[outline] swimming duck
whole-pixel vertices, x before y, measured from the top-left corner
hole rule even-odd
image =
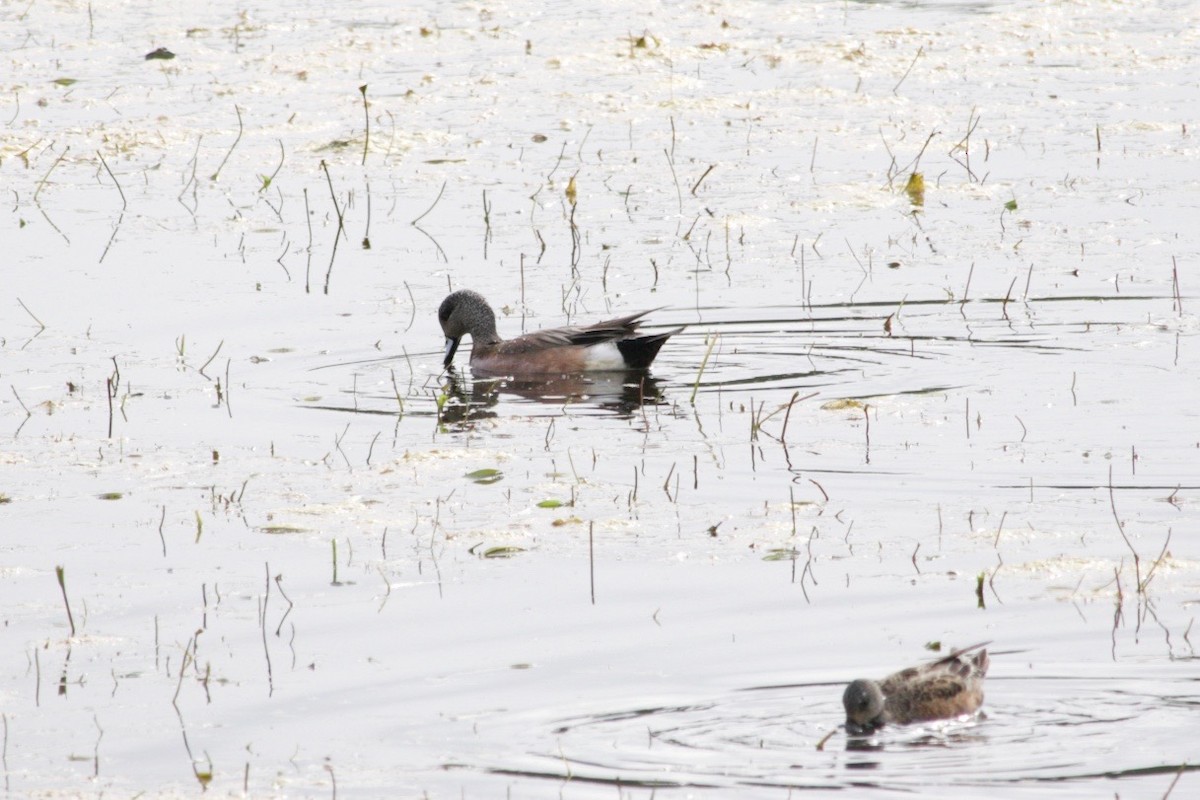
[[[847,732],[853,735],[869,734],[886,724],[902,724],[951,718],[973,713],[980,708],[984,697],[982,684],[989,665],[985,642],[954,651],[936,661],[902,670],[880,681],[858,679],[848,685],[843,696]]]
[[[567,374],[590,371],[644,369],[650,366],[663,344],[683,327],[656,334],[637,335],[640,322],[649,310],[581,327],[573,326],[540,330],[514,339],[504,340],[497,334],[495,313],[482,295],[470,290],[458,290],[446,297],[439,307],[438,318],[446,338],[444,366],[450,367],[462,337],[469,334],[472,338],[471,367],[478,374],[500,374],[515,375],[552,373]]]

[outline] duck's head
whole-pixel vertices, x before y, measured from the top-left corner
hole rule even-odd
[[[852,735],[865,735],[873,732],[884,724],[885,698],[878,681],[859,679],[849,683],[843,694],[843,703],[846,714],[845,730]]]

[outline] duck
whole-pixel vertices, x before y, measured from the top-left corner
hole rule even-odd
[[[667,340],[684,327],[641,336],[638,329],[643,317],[657,308],[587,325],[544,329],[512,339],[502,339],[497,332],[495,312],[481,294],[468,289],[453,291],[442,301],[437,315],[445,337],[444,367],[450,368],[463,336],[470,335],[472,340],[470,363],[473,373],[485,375],[573,374],[592,371],[648,369]]]
[[[887,724],[904,724],[953,718],[975,713],[981,706],[984,698],[983,681],[989,666],[989,659],[986,648],[988,641],[956,650],[935,661],[896,672],[881,681],[858,679],[851,682],[844,691],[843,702],[846,714],[845,730],[852,735],[868,735]]]

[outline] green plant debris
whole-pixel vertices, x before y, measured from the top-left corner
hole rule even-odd
[[[905,191],[909,198],[912,205],[917,206],[923,206],[925,197],[925,185],[923,174],[918,172],[914,172],[910,174],[905,186]]]
[[[840,399],[832,400],[822,404],[821,409],[829,411],[837,411],[855,409],[863,409],[863,402],[850,398],[842,398]]]
[[[942,643],[938,640],[933,640],[928,642],[924,645],[925,649],[934,652],[940,652],[942,648]]]
[[[104,492],[97,495],[98,498],[104,500],[121,500],[124,496],[123,492]]]
[[[554,508],[558,508],[563,505],[562,501],[555,499],[547,499],[537,503],[537,507],[549,509]]]
[[[261,527],[259,530],[264,533],[271,534],[291,534],[308,532],[308,529],[300,527],[287,525],[270,525]]]
[[[980,572],[977,576],[975,591],[977,602],[977,607],[981,609],[986,609],[984,598],[983,590],[986,572]]]
[[[768,551],[763,558],[764,561],[790,561],[796,559],[800,553],[797,550],[788,548],[776,548]]]
[[[1017,210],[1018,206],[1017,202],[1014,198],[1005,203],[1004,208],[1008,211],[1012,212]]]
[[[553,527],[562,527],[568,525],[581,524],[582,520],[578,517],[573,515],[566,518],[560,518],[556,519],[551,523]]]
[[[500,470],[492,468],[486,468],[473,471],[466,474],[465,477],[473,482],[483,485],[487,485],[495,483],[503,478],[503,474]]]
[[[68,87],[78,82],[78,80],[73,78],[62,77],[56,79],[52,82],[57,85],[64,87]]]
[[[514,546],[494,546],[483,551],[482,558],[510,558],[520,553],[525,552],[525,548]]]

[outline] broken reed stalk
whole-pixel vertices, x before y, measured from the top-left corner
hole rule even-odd
[[[225,405],[228,417],[232,419],[231,396],[231,388],[230,377],[231,359],[227,359],[227,362],[225,374]]]
[[[663,488],[664,492],[667,496],[668,500],[672,500],[669,489],[670,480],[676,468],[677,462],[673,462],[669,471],[664,481]]]
[[[1144,594],[1152,579],[1158,567],[1166,554],[1171,537],[1171,529],[1168,529],[1168,533],[1161,550],[1158,556],[1155,560],[1147,574],[1145,580],[1139,584],[1139,592]]]
[[[683,214],[682,201],[682,196],[671,153],[664,148],[664,155],[666,156],[676,190],[679,214]]]
[[[113,401],[118,391],[120,374],[115,355],[112,359],[114,364],[114,373],[110,376],[106,378],[106,389],[108,405],[108,429],[107,438],[112,438],[113,428]]]
[[[338,219],[338,236],[335,236],[335,247],[338,239],[345,229],[344,222],[344,215],[343,210],[338,203],[327,164],[323,158],[319,164],[326,176],[327,180],[327,184],[331,194],[331,199],[333,203],[336,215]]]
[[[900,86],[906,79],[919,58],[923,55],[923,46],[921,46],[906,70],[892,90],[894,95],[896,94]]]
[[[39,334],[46,329],[45,325],[24,303],[18,296],[16,299],[18,303],[26,312],[39,326]],[[1176,286],[1178,286],[1178,282],[1176,280]]]
[[[1181,295],[1176,257],[1172,255],[1172,261],[1173,267],[1172,271],[1173,277],[1173,287],[1175,306],[1178,313],[1181,317],[1183,313],[1182,306],[1182,299]]]
[[[792,419],[792,407],[799,401],[804,401],[815,397],[821,392],[810,392],[802,398],[799,391],[793,391],[791,400],[787,402],[787,412],[784,416],[784,428],[779,433],[779,441],[787,441],[787,421]]]
[[[797,400],[799,393],[797,389],[793,394],[788,404],[780,436],[780,442],[786,441],[786,434],[791,411],[793,406]],[[793,517],[793,534],[795,526]]]
[[[1118,515],[1115,505],[1114,491],[1112,481],[1112,467],[1110,464],[1109,471],[1108,487],[1110,499],[1110,506],[1117,526],[1122,538],[1132,553],[1135,566],[1135,576],[1139,594],[1145,590],[1140,575],[1140,558],[1129,539],[1125,531],[1124,526]]]
[[[1188,764],[1185,760],[1179,767],[1171,783],[1168,787],[1161,800],[1167,800],[1184,772],[1188,769]]]
[[[1002,315],[1005,320],[1010,320],[1007,311],[1007,306],[1011,299],[1013,289],[1018,278],[1014,277],[1002,302]]]
[[[488,244],[492,237],[492,232],[490,222],[490,213],[491,207],[488,200],[486,189],[482,189],[483,220],[485,225],[484,238],[484,259],[487,260],[487,252]]]
[[[395,377],[394,370],[389,370],[394,393],[399,409],[399,415],[402,417],[404,413],[404,401],[398,388]]]
[[[418,223],[434,209],[440,200],[446,187],[446,182],[444,181],[440,190],[437,196],[431,205],[420,215],[411,221],[410,225],[416,227]]]
[[[280,161],[270,176],[262,178],[262,185],[259,190],[260,193],[266,190],[273,182],[277,176],[285,162],[286,158],[286,151],[283,143],[281,139],[276,139],[281,152]]]
[[[719,335],[713,334],[709,339],[707,348],[698,371],[690,399],[690,403],[694,406],[696,397],[701,379]]]
[[[69,151],[70,147],[68,145],[53,163],[39,182],[33,196],[34,203],[38,205],[38,197],[53,170],[64,160],[66,155]]]
[[[793,485],[789,485],[789,506],[791,514],[792,530],[791,537],[795,537],[797,533],[796,520],[796,510]]]
[[[16,390],[15,387],[10,384],[10,387],[14,396],[25,412],[26,419],[30,418],[32,415],[28,408],[25,405]]]
[[[969,271],[968,276],[964,290],[963,297],[960,303],[960,312],[965,315],[965,311],[963,311],[963,307],[968,300],[970,283],[973,275],[973,270],[976,263],[972,262]]]
[[[867,459],[869,463],[870,434],[870,420],[869,411],[870,407],[869,404],[864,404],[863,409],[865,424],[865,443],[868,454]]]
[[[976,116],[977,108],[973,106],[969,114],[967,131],[963,138],[949,150],[950,157],[965,168],[969,182],[975,182],[977,179],[970,167],[970,138],[980,121],[980,117]],[[964,161],[959,161],[955,156],[955,151],[962,150],[964,154]]]
[[[750,397],[750,442],[757,441],[758,435],[762,420],[762,412],[765,401],[760,402],[756,413],[753,397]]]
[[[367,84],[363,84],[358,88],[362,97],[365,121],[365,125],[364,146],[361,165],[365,167],[369,146],[369,114],[367,96]]]
[[[219,179],[219,175],[242,137],[243,133],[243,125],[241,113],[237,105],[235,103],[235,112],[237,116],[238,124],[238,133],[233,143],[215,172],[210,176],[210,180],[215,182]]]
[[[371,250],[371,244],[369,236],[369,232],[371,223],[371,195],[369,179],[365,179],[366,210],[366,219],[363,237],[361,243],[362,250]]]
[[[712,164],[704,171],[691,188],[690,193],[691,195],[695,196],[698,188],[705,179],[713,170],[718,165]]]
[[[204,364],[197,370],[199,374],[208,379],[208,377],[205,373],[204,370],[209,366],[219,353],[223,345],[223,341],[222,339],[214,352]]]
[[[103,154],[98,149],[96,152],[101,161],[103,166],[118,189],[118,191],[122,200],[122,210],[127,209],[127,202],[121,186],[104,158]]]
[[[65,587],[65,568],[62,566],[55,566],[57,581],[61,590],[71,631],[71,637],[75,636],[76,630]]]
[[[282,586],[282,573],[273,576],[276,586],[286,602],[288,603],[288,607],[280,621],[275,633],[279,638],[282,626],[294,607],[294,603],[285,593]],[[390,586],[385,579],[385,585],[386,583],[390,594]],[[385,529],[385,537],[386,535],[386,527]]]
[[[177,713],[181,713],[178,706],[178,697],[180,693],[185,672],[190,662],[193,658],[192,654],[195,641],[195,635],[187,642],[181,662],[177,685],[172,701],[172,705],[176,709]]]
[[[163,526],[165,522],[166,508],[163,504],[161,511],[161,515],[158,529],[164,557],[167,555],[166,548],[165,537],[163,531]]]
[[[265,592],[262,601],[260,612],[260,628],[265,631],[270,592],[270,573],[269,562],[264,562],[265,584]]]

